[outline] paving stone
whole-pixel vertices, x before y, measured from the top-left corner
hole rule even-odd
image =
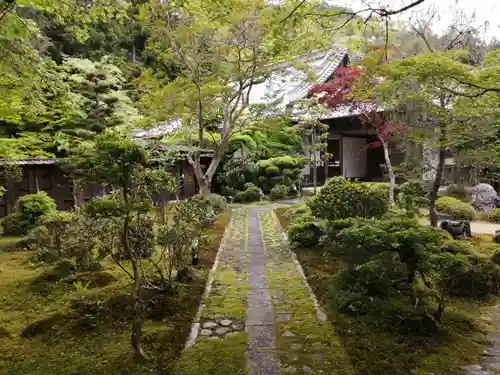
[[[294,335],[293,333],[289,331],[285,331],[285,332],[281,334],[281,336],[286,337],[295,337],[295,333]]]
[[[290,345],[290,349],[295,350],[301,350],[302,348],[302,344],[298,343],[293,343]]]
[[[232,330],[235,331],[243,331],[244,329],[244,325],[240,323],[233,323],[231,326]]]
[[[257,325],[253,326],[247,326],[247,331],[249,338],[249,348],[262,349],[270,349],[275,347],[275,340],[276,336],[275,327],[271,325]]]
[[[324,357],[325,357],[323,353],[315,353],[312,355],[312,359],[317,362],[322,362],[324,361]]]
[[[302,369],[305,372],[303,373],[309,374],[313,374],[314,372],[311,368],[307,366],[303,366]]]
[[[290,319],[290,315],[288,314],[277,314],[277,319],[280,321],[289,321]]]
[[[220,324],[225,327],[227,327],[231,325],[232,323],[232,321],[228,319],[225,319],[221,321]]]
[[[200,335],[203,336],[211,336],[212,332],[210,329],[203,329],[200,331]]]
[[[230,331],[230,329],[226,327],[220,327],[215,330],[215,332],[218,336],[222,336],[226,334]]]
[[[203,323],[203,328],[207,329],[211,329],[214,328],[218,326],[218,324],[214,322],[209,322],[211,321]]]
[[[297,372],[297,368],[293,366],[289,366],[291,365],[287,366],[286,366],[284,370],[285,373],[291,373],[289,374],[295,373]]]

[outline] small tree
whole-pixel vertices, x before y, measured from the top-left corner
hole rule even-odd
[[[299,122],[295,127],[297,133],[306,139],[304,149],[309,153],[309,166],[312,166],[313,178],[313,184],[314,194],[316,194],[317,188],[317,179],[318,167],[320,163],[318,156],[319,153],[322,157],[325,163],[329,160],[330,156],[325,150],[327,149],[328,131],[328,125],[321,122],[320,120],[321,116],[325,111],[324,105],[319,102],[319,96],[317,95],[312,96],[312,97],[305,99],[303,104],[305,105],[307,113]]]
[[[141,343],[143,315],[142,285],[143,279],[140,263],[143,258],[155,250],[152,242],[141,237],[141,233],[152,232],[152,224],[148,217],[149,209],[151,205],[151,186],[159,186],[158,180],[162,178],[164,187],[172,183],[172,178],[168,173],[156,170],[150,153],[143,147],[135,142],[125,133],[118,130],[108,130],[97,136],[94,142],[82,144],[79,153],[74,160],[84,181],[92,183],[105,183],[113,187],[114,191],[113,195],[108,198],[101,198],[91,203],[87,210],[90,215],[112,218],[118,230],[118,253],[112,252],[111,256],[117,262],[121,269],[129,275],[133,281],[132,290],[134,316],[131,331],[131,338],[132,346],[137,356],[141,358],[145,357]],[[124,260],[129,260],[132,269],[131,273],[120,263]],[[149,248],[143,250],[144,245]]]

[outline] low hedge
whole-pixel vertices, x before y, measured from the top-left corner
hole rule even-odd
[[[442,197],[437,199],[436,203],[436,207],[437,211],[451,215],[455,220],[473,220],[475,217],[475,212],[474,208],[470,205],[459,200],[459,199],[452,197]]]

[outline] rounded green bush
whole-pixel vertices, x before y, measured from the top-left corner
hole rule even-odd
[[[271,189],[270,194],[270,199],[274,201],[275,200],[286,199],[290,194],[290,189],[288,186],[284,185],[276,185],[275,187]]]
[[[271,177],[278,176],[280,175],[280,171],[279,167],[275,166],[270,166],[265,170],[266,175]]]
[[[457,199],[452,197],[442,197],[436,200],[436,207],[437,211],[451,215],[453,219],[460,220],[473,220],[475,216],[475,211],[472,206]]]
[[[246,183],[245,186],[245,190],[243,191],[238,192],[234,198],[236,202],[247,203],[258,201],[260,201],[260,200],[262,196],[262,190],[258,187],[255,185],[251,183]]]
[[[457,204],[462,203],[461,201],[453,197],[452,197],[444,196],[446,197],[441,197],[436,200],[436,207],[437,211],[447,213],[451,211],[452,207],[456,205]]]
[[[304,214],[296,218],[287,228],[287,235],[290,243],[292,247],[296,248],[300,248],[307,249],[313,248],[318,245],[321,237],[324,231],[320,224],[315,220],[312,216]]]
[[[210,207],[209,208],[213,209],[214,213],[218,214],[226,209],[227,205],[227,201],[225,197],[217,194],[211,194],[205,197],[204,197],[200,195],[197,195],[191,198],[191,200],[196,202],[201,205],[205,205]]]
[[[313,198],[308,201],[308,205],[315,216],[321,218],[326,219],[331,221],[351,217],[379,217],[386,213],[388,209],[388,191],[386,187],[380,184],[373,184],[350,181],[342,177],[338,177],[330,180],[327,185],[320,190]]]
[[[25,195],[19,198],[17,202],[17,212],[21,215],[20,217],[21,221],[25,222],[29,226],[33,226],[37,224],[37,220],[43,215],[56,210],[56,204],[53,198],[52,198],[44,191],[37,192],[39,193]]]
[[[0,223],[3,229],[3,235],[10,236],[21,236],[27,233],[28,229],[21,221],[21,216],[18,212],[14,212],[1,219]]]
[[[489,217],[489,221],[496,223],[500,223],[500,208],[496,209],[493,209],[490,213],[488,219]]]

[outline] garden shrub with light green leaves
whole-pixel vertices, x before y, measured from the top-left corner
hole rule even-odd
[[[44,190],[37,193],[21,196],[17,201],[16,212],[9,215],[6,218],[2,219],[2,225],[4,230],[4,234],[9,235],[24,235],[37,226],[40,218],[44,215],[56,211],[56,203]]]
[[[307,203],[314,215],[320,218],[332,221],[338,219],[353,217],[380,217],[386,213],[388,209],[387,201],[388,199],[388,193],[387,188],[379,184],[371,184],[348,180],[343,177],[337,177],[332,179],[311,199]]]
[[[289,242],[293,248],[310,249],[314,249],[319,244],[321,237],[324,233],[323,223],[309,214],[306,213],[296,216],[288,226],[286,231]]]
[[[453,219],[460,220],[473,220],[475,216],[475,212],[474,208],[470,205],[461,201],[456,198],[452,197],[441,197],[436,200],[436,207],[437,211],[451,215]]]
[[[500,223],[500,209],[498,208],[496,208],[491,211],[488,217],[489,221],[493,222],[494,223]]]
[[[284,199],[288,198],[290,195],[290,187],[289,187],[285,185],[278,185],[274,187],[273,187],[270,192],[270,198],[272,201]]]
[[[234,198],[235,201],[241,203],[252,203],[250,202],[260,201],[263,193],[261,189],[257,186],[252,183],[246,183],[244,187],[245,190],[237,192]]]

